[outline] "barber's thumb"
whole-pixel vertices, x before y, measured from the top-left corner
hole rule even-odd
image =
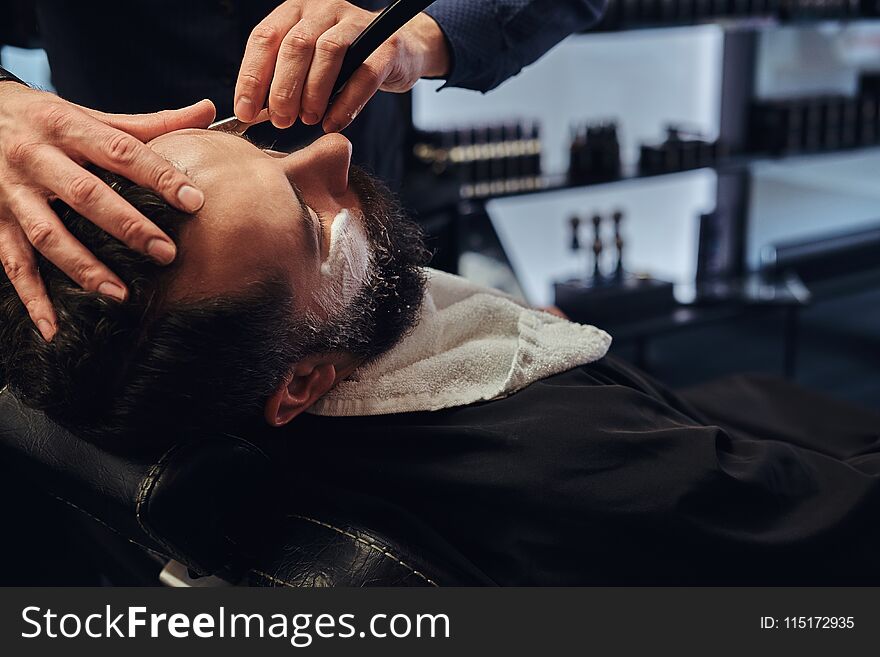
[[[95,116],[112,127],[126,132],[145,142],[166,133],[187,128],[205,128],[214,121],[216,114],[216,108],[211,100],[205,99],[184,108],[160,111],[155,113],[130,115],[122,114],[107,114],[94,112]]]

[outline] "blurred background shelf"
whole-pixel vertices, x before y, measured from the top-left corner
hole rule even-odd
[[[575,189],[594,188],[637,182],[647,179],[658,179],[675,176],[701,170],[710,170],[720,173],[736,173],[744,171],[755,165],[775,163],[796,165],[806,163],[820,158],[859,153],[880,155],[880,145],[871,145],[788,155],[773,155],[766,153],[747,154],[727,157],[712,166],[657,173],[640,173],[636,167],[631,167],[621,178],[593,182],[571,183],[566,174],[546,175],[528,183],[510,184],[505,181],[460,185],[458,195],[449,201],[456,203],[463,201],[473,202],[538,194],[545,194]]]
[[[592,217],[601,216],[600,237],[606,247],[598,258],[603,277],[614,268],[615,250],[610,215],[621,211],[626,270],[674,284],[675,305],[662,313],[619,322],[604,317],[595,323],[611,330],[617,352],[680,386],[741,369],[787,373],[798,380],[880,408],[880,369],[872,358],[857,363],[844,335],[859,334],[859,345],[880,343],[880,316],[862,307],[880,290],[880,257],[873,258],[871,235],[880,228],[880,147],[869,129],[851,124],[852,107],[875,93],[871,82],[880,70],[880,23],[872,6],[812,2],[719,18],[624,21],[613,7],[600,28],[570,38],[517,77],[485,95],[457,89],[435,93],[440,84],[419,82],[413,97],[414,140],[429,132],[435,148],[461,145],[505,153],[492,145],[499,135],[531,135],[534,125],[541,143],[540,169],[527,180],[492,179],[493,163],[456,168],[422,159],[405,187],[413,207],[432,234],[437,263],[541,305],[554,304],[554,282],[592,278]],[[717,160],[681,171],[646,171],[640,164],[644,145],[662,146],[670,125],[721,147]],[[571,176],[573,140],[586,129],[613,126],[606,159],[595,181]],[[799,279],[803,291],[775,304],[743,301],[736,287],[759,279],[772,286]],[[818,128],[804,126],[791,148],[755,115],[781,116],[802,102],[804,122],[825,122]],[[793,244],[811,255],[804,261],[772,259]],[[842,311],[841,338],[822,343],[817,336],[833,334],[829,322]],[[581,250],[571,249],[573,217],[581,222]],[[857,106],[857,118],[875,111]],[[437,135],[446,131],[458,135],[445,141]],[[590,162],[604,162],[601,149]],[[707,286],[723,293],[704,295]],[[845,371],[854,378],[843,385]]]

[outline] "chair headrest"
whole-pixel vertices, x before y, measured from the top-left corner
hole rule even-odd
[[[4,461],[44,490],[97,519],[135,543],[174,558],[201,574],[211,574],[248,556],[256,528],[271,526],[261,519],[274,511],[266,501],[276,499],[270,488],[274,480],[270,458],[254,444],[235,436],[219,436],[206,439],[177,441],[174,447],[157,449],[155,454],[141,449],[133,456],[112,452],[80,439],[51,422],[43,414],[23,407],[8,390],[0,391],[0,452]]]

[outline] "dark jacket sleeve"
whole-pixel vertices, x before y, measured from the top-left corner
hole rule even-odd
[[[438,0],[426,10],[438,23],[449,42],[452,58],[451,70],[445,86],[462,87],[486,92],[518,73],[524,67],[532,63],[570,34],[586,29],[597,22],[605,8],[607,0]]]

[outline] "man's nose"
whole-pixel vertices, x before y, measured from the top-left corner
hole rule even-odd
[[[351,162],[352,146],[348,139],[337,133],[331,133],[322,136],[307,147],[294,152],[285,158],[283,163],[286,175],[304,190],[317,186],[335,196],[344,194],[348,188],[349,167]]]

